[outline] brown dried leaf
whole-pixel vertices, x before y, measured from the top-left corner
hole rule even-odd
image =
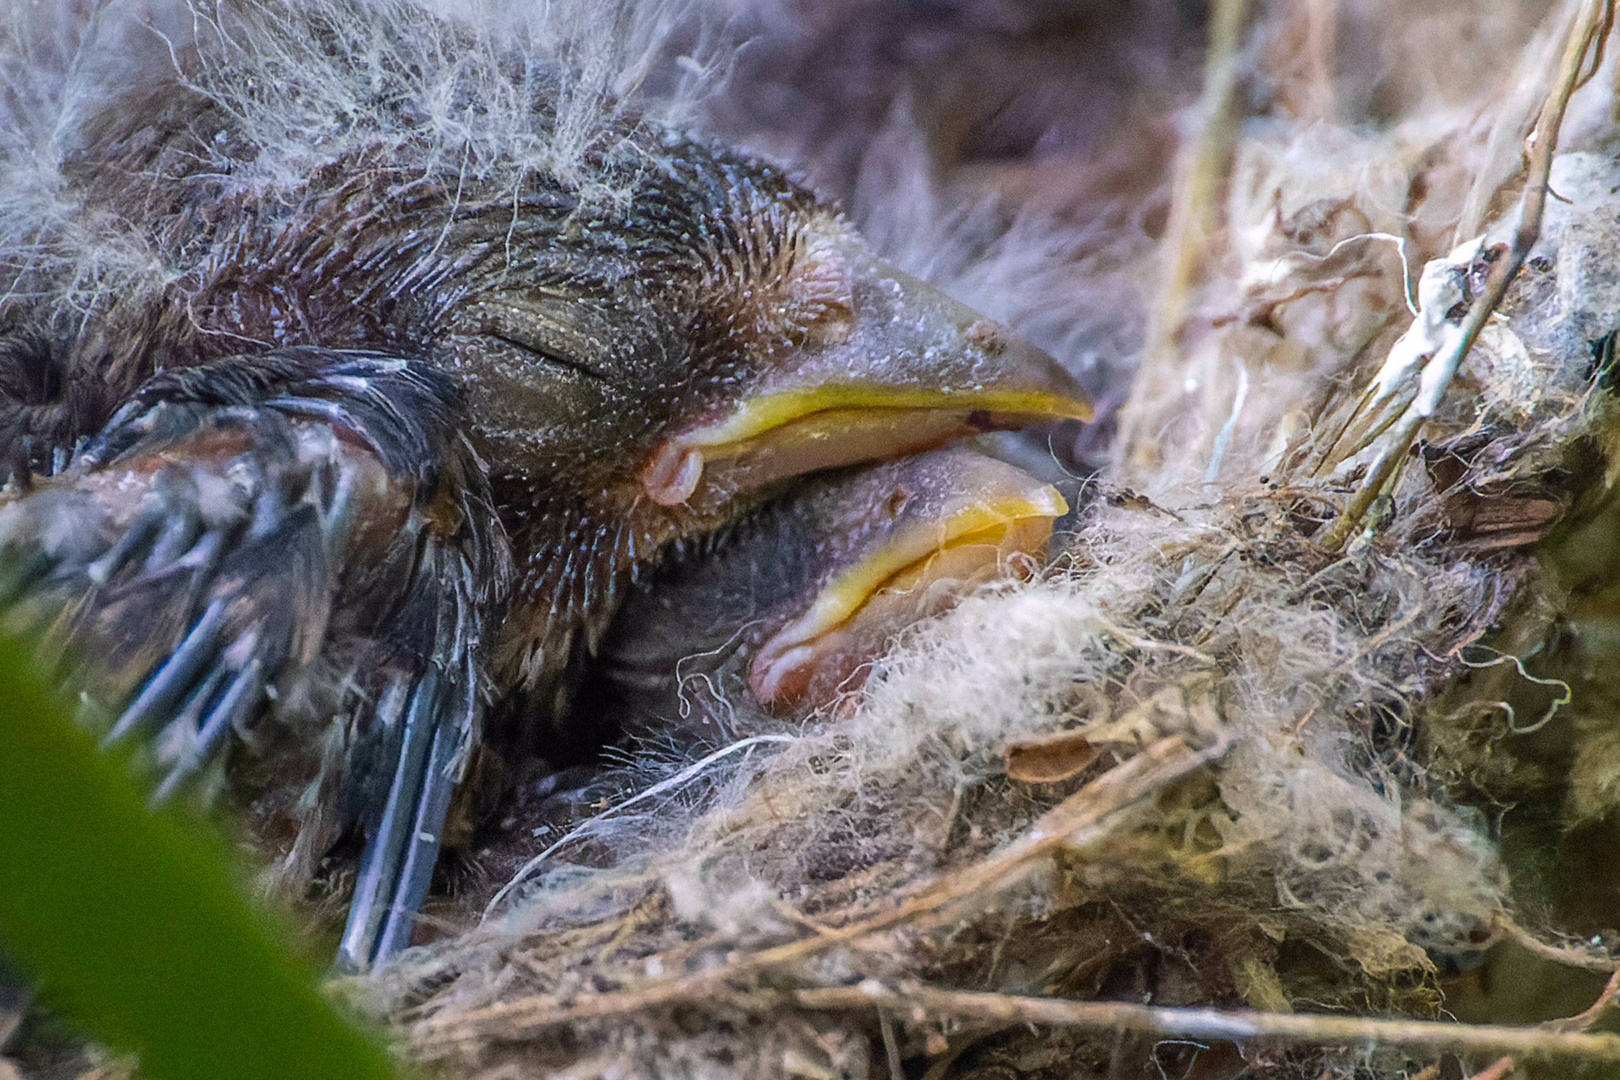
[[[1079,774],[1096,760],[1100,753],[1082,733],[1077,731],[1065,731],[1034,739],[1021,740],[1007,744],[1005,750],[1006,774],[1013,780],[1026,783],[1050,783],[1068,779]]]

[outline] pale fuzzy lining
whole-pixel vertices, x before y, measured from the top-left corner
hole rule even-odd
[[[515,190],[525,177],[544,174],[565,185],[583,184],[583,157],[624,117],[646,117],[676,123],[688,120],[725,65],[723,22],[687,0],[555,0],[521,5],[492,0],[302,0],[273,4],[226,0],[53,0],[12,5],[0,17],[0,174],[0,240],[11,291],[44,292],[61,309],[90,313],[102,299],[140,285],[150,287],[179,272],[142,226],[88,206],[66,175],[88,121],[161,83],[179,80],[212,100],[233,122],[240,145],[220,149],[223,192],[246,191],[265,197],[296,191],[319,167],[357,153],[385,154],[393,165],[454,189]],[[587,197],[614,198],[615,192],[584,190]]]

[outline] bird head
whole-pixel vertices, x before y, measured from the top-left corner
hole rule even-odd
[[[852,707],[876,660],[913,624],[944,611],[983,582],[1029,576],[1045,564],[1054,522],[1069,509],[1059,493],[1021,470],[960,445],[883,462],[823,473],[664,563],[638,583],[603,641],[599,662],[581,696],[583,714],[655,739],[732,739],[771,722],[763,712],[796,724],[816,709]]]
[[[107,288],[92,333],[72,332],[88,381],[131,389],[154,370],[288,345],[371,350],[428,359],[455,377],[465,394],[467,435],[486,466],[519,573],[496,664],[498,680],[536,684],[566,662],[581,631],[591,643],[611,616],[624,583],[667,547],[716,530],[796,477],[813,471],[927,449],[968,434],[1092,414],[1083,392],[1054,361],[964,305],[882,263],[839,211],[770,165],[639,117],[606,117],[565,170],[523,157],[522,146],[560,141],[553,105],[536,100],[529,138],[447,144],[424,109],[400,105],[326,145],[294,127],[271,127],[273,139],[240,119],[274,81],[239,87],[170,82],[119,103],[87,127],[87,143],[66,172],[83,203],[107,219],[135,221],[162,243],[163,274],[132,277],[128,289]]]
[[[1053,360],[969,308],[877,259],[841,213],[769,166],[682,136],[626,141],[602,156],[597,175],[604,189],[590,196],[549,192],[520,214],[498,253],[500,269],[458,299],[445,352],[468,386],[480,450],[489,462],[525,575],[507,631],[506,663],[520,662],[532,678],[557,653],[556,633],[604,626],[618,582],[668,546],[711,532],[792,480],[813,471],[925,450],[963,436],[1061,418],[1090,419],[1085,394]]]

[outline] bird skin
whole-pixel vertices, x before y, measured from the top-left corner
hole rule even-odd
[[[540,753],[571,716],[571,694],[632,580],[668,549],[725,528],[807,472],[925,450],[967,434],[1090,413],[1083,394],[1051,360],[955,302],[881,264],[838,211],[770,165],[603,101],[600,123],[582,128],[566,97],[568,67],[537,81],[509,63],[513,82],[462,87],[465,115],[515,110],[534,138],[577,147],[561,165],[538,167],[522,139],[449,142],[425,97],[367,95],[365,57],[440,63],[399,43],[430,32],[451,56],[461,31],[405,4],[217,5],[193,42],[171,50],[172,69],[84,105],[56,158],[49,235],[0,247],[0,476],[0,620],[32,639],[110,742],[140,745],[159,799],[228,786],[294,895],[345,845],[360,851],[340,962],[364,970],[407,944],[457,801],[496,770],[485,763]],[[251,74],[260,57],[302,56],[294,84],[351,83],[364,114],[333,107],[266,136],[253,110],[285,88]],[[122,236],[148,268],[114,271],[40,253],[96,229]]]

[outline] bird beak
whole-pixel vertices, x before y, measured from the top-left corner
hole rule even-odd
[[[1011,466],[969,451],[950,449],[906,462],[904,484],[917,491],[885,527],[869,531],[858,551],[840,553],[841,565],[795,616],[765,641],[750,664],[748,681],[759,703],[774,710],[819,703],[857,687],[872,659],[883,652],[896,633],[920,619],[949,608],[968,588],[1010,573],[1031,573],[1044,563],[1055,519],[1067,512],[1067,503],[1056,490]]]
[[[721,499],[815,470],[926,450],[965,436],[1059,419],[1091,420],[1094,411],[1083,390],[1052,358],[936,289],[875,260],[853,240],[836,246],[830,257],[844,286],[834,315],[810,332],[787,363],[774,364],[759,383],[691,426],[665,437],[645,464],[640,475],[646,495],[661,506],[681,505],[705,488]]]

